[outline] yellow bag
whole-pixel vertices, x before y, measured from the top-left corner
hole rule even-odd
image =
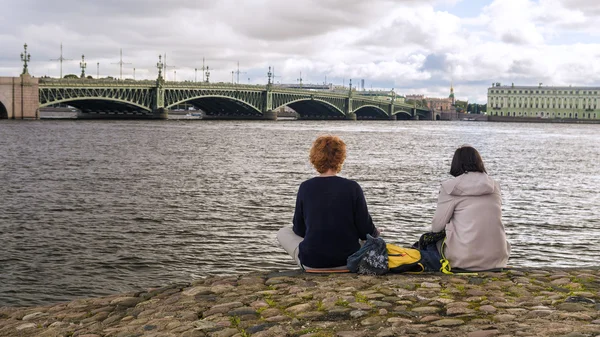
[[[388,255],[388,263],[389,271],[397,273],[408,272],[422,272],[425,270],[424,266],[420,263],[421,259],[421,252],[417,249],[400,247],[392,244],[386,244]]]

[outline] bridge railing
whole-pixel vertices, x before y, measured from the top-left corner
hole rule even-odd
[[[209,82],[211,83],[203,82],[198,82],[186,81],[182,82],[176,81],[168,81],[163,83],[165,87],[186,88],[220,88],[235,89],[258,90],[266,90],[266,86],[264,85],[242,84],[238,84],[226,82]]]
[[[137,81],[131,80],[99,79],[66,79],[44,78],[39,78],[39,85],[45,87],[92,87],[96,86],[105,87],[109,86],[120,87],[151,87],[156,85],[156,81],[146,80],[141,80]]]

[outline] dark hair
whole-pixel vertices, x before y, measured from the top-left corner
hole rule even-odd
[[[474,148],[470,146],[461,146],[455,151],[454,156],[452,160],[450,172],[451,176],[457,177],[465,173],[470,172],[478,172],[487,173],[484,166],[482,159],[478,151]]]

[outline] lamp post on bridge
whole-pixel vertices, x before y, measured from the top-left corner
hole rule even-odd
[[[267,72],[268,80],[268,86],[272,85],[271,84],[271,78],[273,74],[271,71],[271,67],[269,65],[268,74]]]
[[[162,55],[159,55],[159,61],[158,61],[156,66],[158,69],[158,76],[157,81],[163,80],[162,79],[162,72],[164,65],[162,62]]]
[[[97,79],[99,79],[99,62],[97,62]]]
[[[23,70],[22,75],[28,74],[28,62],[30,62],[30,55],[31,54],[27,53],[27,45],[25,42],[24,47],[24,52],[19,56],[21,56],[21,60],[23,63]]]
[[[302,88],[302,79],[303,81],[302,77],[302,73],[300,70],[300,75],[299,80],[298,78],[300,88]]]
[[[195,73],[194,82],[197,82],[197,68],[194,68]]]
[[[85,61],[85,57],[82,53],[82,61],[80,63],[81,73],[81,77],[82,79],[85,78],[85,70],[87,66],[87,63]]]
[[[206,73],[205,71],[206,79],[206,83],[209,83],[209,79],[210,75],[209,67],[207,65],[206,67]]]
[[[201,69],[203,73],[202,78],[203,82],[206,77],[207,79],[208,66],[205,65],[205,59],[203,56],[202,63],[202,67]],[[209,80],[205,81],[208,82],[208,81]]]

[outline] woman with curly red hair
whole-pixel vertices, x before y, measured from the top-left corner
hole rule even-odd
[[[298,191],[292,229],[288,227],[282,228],[277,235],[277,239],[283,247],[294,259],[296,263],[305,269],[315,269],[319,268],[334,269],[346,269],[347,258],[360,248],[359,240],[366,240],[367,233],[375,236],[379,234],[373,223],[367,208],[365,197],[359,183],[336,175],[341,171],[346,155],[346,145],[338,136],[320,136],[315,141],[310,151],[310,161],[318,172],[318,176],[303,182],[300,186]]]

